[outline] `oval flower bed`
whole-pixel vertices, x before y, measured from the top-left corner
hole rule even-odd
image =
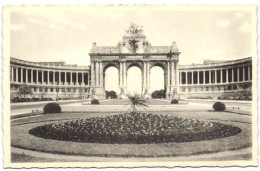
[[[236,135],[241,132],[240,128],[215,122],[211,122],[194,119],[184,118],[166,115],[149,114],[141,113],[123,113],[125,114],[120,114],[102,117],[98,117],[85,119],[78,119],[67,121],[62,121],[37,127],[30,130],[29,133],[35,136],[47,139],[52,139],[56,140],[80,142],[93,143],[115,143],[119,144],[126,143],[132,144],[153,143],[157,143],[178,142],[176,143],[186,142],[208,140]]]

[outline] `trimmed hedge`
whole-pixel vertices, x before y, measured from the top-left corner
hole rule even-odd
[[[226,109],[225,104],[221,103],[222,102],[217,102],[213,105],[213,109],[216,111],[224,111]]]
[[[59,104],[57,103],[47,103],[44,107],[43,109],[44,113],[44,114],[51,113],[61,113],[61,108]]]
[[[172,99],[171,104],[178,104],[180,102],[176,99]]]
[[[97,99],[93,99],[91,102],[91,104],[95,104],[95,105],[99,104],[99,101]]]

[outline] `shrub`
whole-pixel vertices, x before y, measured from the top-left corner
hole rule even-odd
[[[222,102],[217,102],[213,105],[213,109],[216,111],[224,111],[226,109],[225,104],[221,103]]]
[[[57,103],[48,103],[44,106],[43,110],[45,114],[48,113],[61,113],[61,108],[59,104]]]
[[[172,99],[171,104],[178,104],[180,102],[176,99]]]
[[[91,104],[99,104],[99,101],[97,99],[93,99],[91,102]]]

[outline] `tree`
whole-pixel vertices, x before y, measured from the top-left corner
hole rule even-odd
[[[20,98],[22,94],[23,95],[25,99],[26,94],[27,95],[32,95],[32,92],[31,87],[25,84],[24,84],[20,86],[17,93],[18,93],[18,94]]]
[[[130,110],[132,110],[132,113],[136,113],[137,109],[137,107],[145,107],[149,106],[146,104],[147,102],[146,100],[137,94],[132,95],[128,94],[127,96],[130,103]]]

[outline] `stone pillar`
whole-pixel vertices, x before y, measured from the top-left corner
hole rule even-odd
[[[124,64],[124,85],[126,89],[127,86],[127,75],[126,66],[126,62],[122,63]]]
[[[75,74],[76,72],[76,85],[79,85],[78,78],[78,72],[76,70]]]
[[[182,72],[180,72],[180,84],[182,84]]]
[[[150,62],[147,62],[147,81],[148,93],[150,89]]]
[[[55,71],[53,71],[53,84],[55,84]]]
[[[223,70],[221,68],[220,73],[220,83],[223,83]]]
[[[240,79],[240,75],[239,71],[240,71],[238,66],[237,71],[237,79],[239,83]]]
[[[252,80],[251,79],[250,77],[251,75],[250,70],[250,66],[248,66],[248,81]]]
[[[50,76],[50,71],[48,69],[47,71],[47,83],[48,85],[50,81],[49,74]]]
[[[84,72],[82,72],[82,85],[85,85],[84,76]]]
[[[14,79],[14,67],[11,66],[11,80],[13,83]]]
[[[95,85],[94,76],[94,62],[92,62],[91,65],[91,86],[94,86]]]
[[[200,71],[197,71],[197,76],[198,84],[200,84]]]
[[[203,84],[205,84],[205,69],[203,72]]]
[[[26,81],[25,79],[26,83],[28,83],[28,70],[29,69],[25,68],[25,75],[26,79],[25,77]]]
[[[228,79],[228,69],[226,69],[226,82],[227,84],[229,80]]]
[[[175,73],[174,70],[175,72],[174,65],[174,61],[171,61],[171,86],[174,86],[175,84]]]
[[[103,66],[101,61],[100,63],[100,67],[99,65],[100,72],[99,70],[100,74],[99,78],[100,76],[100,86],[104,87],[102,86],[104,86],[103,83]]]
[[[33,69],[31,69],[31,83],[33,83]]]
[[[44,70],[42,70],[42,75],[41,82],[43,85],[44,79]]]
[[[243,67],[243,81],[245,81],[245,67]]]
[[[23,83],[23,68],[21,68],[21,74],[20,72],[21,79],[21,83]]]
[[[64,84],[67,85],[67,72],[65,70],[64,75]]]
[[[39,78],[39,70],[36,70],[36,83],[37,85],[39,81],[37,80],[39,80],[38,76]]]
[[[96,71],[96,78],[95,76],[96,80],[95,79],[96,82],[96,86],[99,86],[99,65],[97,61],[96,64],[95,73]]]
[[[120,89],[122,86],[122,62],[120,62],[120,67],[119,74],[120,72],[119,78],[120,82],[119,83]]]
[[[178,61],[176,61],[175,64],[175,81],[176,79],[175,83],[178,87],[179,83],[179,70]],[[177,87],[177,89],[178,89],[178,88]]]
[[[73,75],[71,71],[70,74],[70,84],[71,86],[73,81],[72,77]],[[94,79],[94,78],[93,77],[93,79]],[[93,82],[93,84],[94,84],[94,83]]]
[[[193,71],[191,71],[191,84],[194,84],[194,80]]]
[[[185,75],[185,84],[188,84],[188,72],[186,70]]]
[[[59,84],[61,84],[61,72],[59,70]]]
[[[143,92],[146,88],[146,78],[147,68],[147,64],[148,63],[144,62],[143,75],[143,81],[144,79],[143,84]]]
[[[209,84],[212,84],[211,76],[212,72],[210,69],[209,74]]]
[[[234,68],[232,68],[232,81],[230,82],[234,82]]]
[[[16,66],[16,82],[18,82],[18,68]]]

